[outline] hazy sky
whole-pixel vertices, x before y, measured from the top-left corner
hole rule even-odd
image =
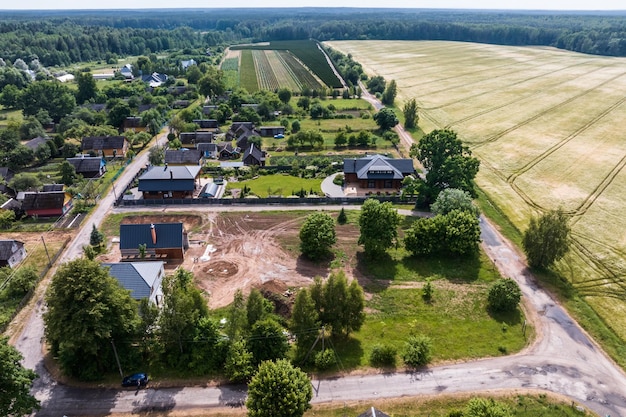
[[[1,0],[0,10],[19,9],[126,9],[149,8],[207,8],[240,7],[378,7],[401,8],[449,8],[472,9],[518,9],[541,10],[626,10],[626,2],[621,0],[452,0],[325,0],[191,0],[42,0]]]

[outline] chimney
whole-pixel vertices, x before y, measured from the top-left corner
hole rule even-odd
[[[157,242],[157,240],[155,225],[154,224],[151,224],[151,231],[152,241],[155,246]]]

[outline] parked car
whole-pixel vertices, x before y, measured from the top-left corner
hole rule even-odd
[[[284,134],[277,134],[273,136],[275,137],[273,138],[278,139],[283,139],[285,137]]]
[[[147,373],[135,373],[125,377],[122,382],[122,387],[129,387],[146,386],[149,380]]]

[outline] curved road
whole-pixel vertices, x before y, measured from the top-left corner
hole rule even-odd
[[[515,279],[522,288],[528,317],[532,319],[537,333],[537,338],[534,344],[517,355],[487,359],[452,365],[437,366],[413,373],[391,373],[333,378],[312,381],[314,389],[313,403],[331,402],[392,397],[505,389],[540,389],[563,394],[588,407],[600,415],[626,416],[626,377],[553,299],[537,287],[524,262],[512,247],[484,217],[481,222],[483,247],[502,274]],[[245,399],[245,388],[238,386],[167,388],[149,388],[137,392],[112,389],[80,389],[62,385],[53,380],[44,367],[41,343],[43,336],[43,302],[40,296],[24,321],[24,328],[15,343],[24,356],[24,365],[35,370],[41,376],[34,383],[33,392],[43,405],[37,416],[73,416],[122,412],[129,413],[215,407],[239,407]],[[83,226],[62,257],[61,263],[81,255],[83,245],[88,242],[92,223],[98,226],[113,204],[113,195],[106,196]],[[146,161],[147,153],[142,153],[125,171],[117,183],[128,182]],[[296,206],[283,209],[339,210],[339,207]],[[229,206],[227,210],[263,210],[263,207]],[[205,210],[222,210],[221,207],[209,206]],[[178,212],[189,207],[170,207]],[[133,211],[117,207],[115,211]]]

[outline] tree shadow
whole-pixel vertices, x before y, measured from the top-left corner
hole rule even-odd
[[[300,275],[312,278],[319,276],[325,277],[329,274],[330,270],[330,264],[334,258],[334,254],[330,253],[325,257],[317,261],[313,261],[303,255],[298,256],[296,260],[296,267],[295,269]]]
[[[523,316],[519,308],[518,308],[513,311],[495,311],[492,309],[487,309],[488,314],[494,321],[507,324],[509,326],[519,325],[522,321]]]
[[[361,366],[361,360],[364,354],[364,352],[360,340],[354,338],[350,336],[346,338],[342,337],[331,337],[331,348],[334,348],[336,355],[336,365],[338,371],[351,371]]]
[[[406,256],[398,262],[407,270],[412,272],[418,276],[425,278],[435,276],[447,279],[451,281],[470,283],[480,279],[481,261],[479,254],[475,254],[467,256],[440,255],[418,256]]]

